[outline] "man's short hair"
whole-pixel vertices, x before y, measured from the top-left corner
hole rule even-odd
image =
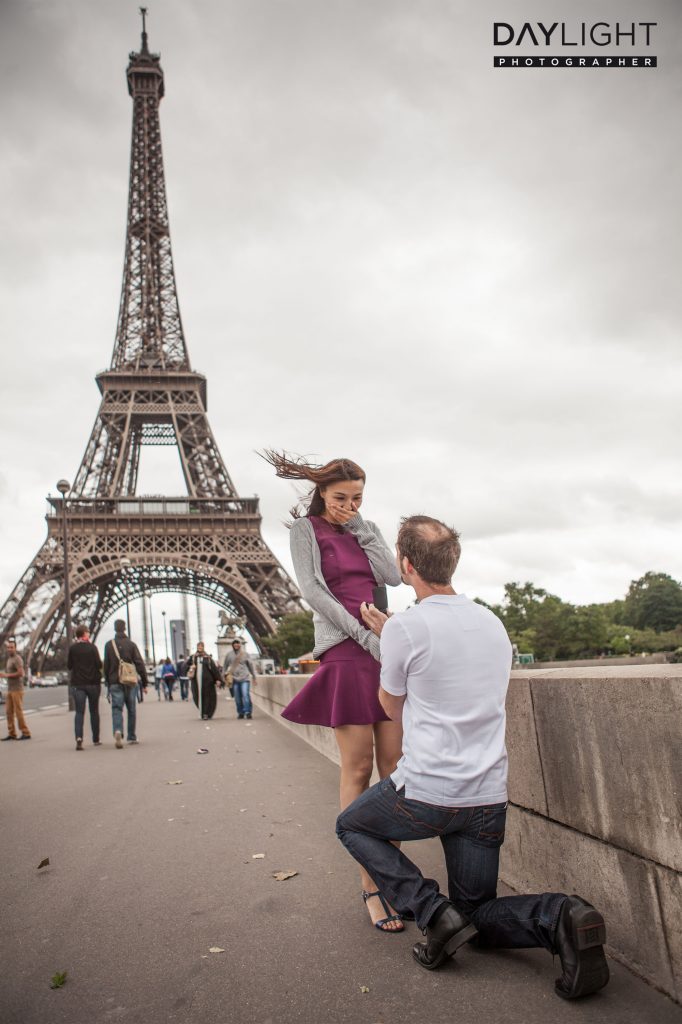
[[[126,629],[126,624],[125,620],[119,619],[114,621],[114,629],[115,633],[125,633]]]
[[[78,624],[75,629],[75,635],[77,639],[80,639],[88,633],[89,633],[89,629],[87,625],[83,624]]]
[[[400,556],[407,558],[421,578],[427,583],[442,585],[449,585],[461,555],[460,537],[457,532],[440,521],[424,515],[419,515],[402,518],[397,540],[397,545]]]

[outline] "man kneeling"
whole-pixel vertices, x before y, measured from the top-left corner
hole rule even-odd
[[[496,897],[499,853],[504,837],[507,800],[507,757],[505,745],[505,701],[512,659],[511,645],[503,624],[490,610],[455,592],[450,584],[460,555],[459,535],[439,521],[422,515],[402,520],[397,543],[397,561],[404,582],[414,588],[418,604],[388,618],[372,606],[362,605],[364,622],[381,638],[381,672],[380,701],[390,718],[403,721],[403,755],[394,773],[366,791],[338,816],[337,834],[350,853],[369,873],[397,912],[412,912],[427,941],[415,944],[412,955],[423,968],[435,969],[475,935],[481,947],[529,948],[542,946],[561,958],[562,974],[555,984],[557,994],[570,1000],[605,987],[610,976],[603,949],[605,930],[603,916],[581,897],[555,893]],[[425,877],[393,842],[431,838],[440,837],[446,859],[449,892],[447,900],[434,880]]]

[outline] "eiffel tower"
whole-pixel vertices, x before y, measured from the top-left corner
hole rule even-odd
[[[127,73],[128,90],[134,102],[126,247],[121,300],[111,368],[95,377],[102,397],[99,411],[73,486],[60,498],[48,497],[47,538],[0,611],[0,642],[12,634],[36,672],[56,657],[66,634],[64,535],[66,542],[71,619],[88,624],[94,637],[104,622],[128,601],[160,591],[188,593],[211,600],[232,615],[242,618],[259,648],[261,636],[272,631],[283,613],[301,610],[299,592],[261,536],[258,498],[238,496],[207,421],[207,378],[191,369],[178,303],[171,248],[158,108],[165,89],[159,54],[150,54],[143,7],[141,51],[131,53]],[[181,497],[144,498],[136,494],[141,445],[176,445],[188,494]]]

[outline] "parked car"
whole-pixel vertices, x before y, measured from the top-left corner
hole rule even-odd
[[[45,675],[47,676],[38,677],[36,680],[37,685],[41,687],[50,687],[59,685],[59,680],[56,675]]]

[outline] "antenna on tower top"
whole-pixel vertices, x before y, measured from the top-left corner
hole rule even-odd
[[[140,11],[142,18],[142,53],[148,53],[148,45],[146,27],[146,23],[147,7],[140,7]]]

